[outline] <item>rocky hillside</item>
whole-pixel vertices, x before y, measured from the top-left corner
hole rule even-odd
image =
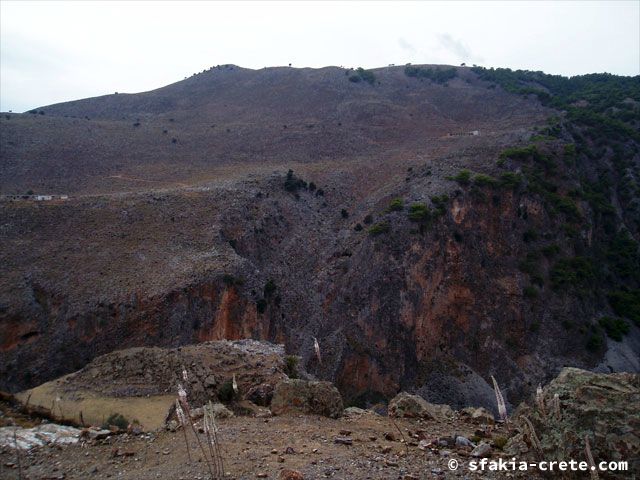
[[[30,197],[1,201],[0,356],[1,388],[16,391],[83,367],[96,355],[131,346],[176,346],[209,340],[251,338],[285,343],[288,353],[300,355],[305,368],[320,379],[334,380],[349,404],[366,405],[409,389],[433,402],[457,405],[493,405],[490,374],[506,386],[506,397],[514,403],[566,365],[610,371],[640,370],[639,191],[639,79],[609,76],[553,77],[541,73],[442,67],[398,67],[361,71],[336,68],[247,70],[224,65],[155,91],[132,95],[120,94],[39,108],[33,113],[2,115],[0,188],[5,195],[24,192],[71,194],[69,200],[32,201]],[[314,337],[320,343],[321,363],[314,354]]]

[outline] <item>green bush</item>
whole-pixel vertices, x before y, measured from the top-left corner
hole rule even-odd
[[[526,286],[523,290],[523,294],[526,298],[533,299],[537,297],[539,292],[538,293],[538,289],[533,286],[529,285],[531,286]]]
[[[293,355],[289,355],[285,357],[285,373],[289,378],[294,379],[298,378],[298,369],[299,357]]]
[[[530,228],[530,229],[526,230],[523,235],[523,241],[527,243],[529,243],[538,239],[538,235],[536,230]]]
[[[270,279],[266,282],[266,283],[264,287],[263,292],[265,298],[269,298],[272,294],[276,292],[277,288],[276,284],[275,284],[274,280]]]
[[[300,189],[307,189],[307,183],[301,179],[295,176],[293,170],[290,169],[287,174],[284,185],[285,190],[292,193],[296,193]]]
[[[427,68],[412,66],[406,66],[404,72],[406,76],[417,78],[423,78],[428,79],[436,83],[443,84],[457,76],[457,70],[454,68]]]
[[[566,258],[558,260],[551,271],[551,280],[554,288],[567,287],[580,288],[589,286],[595,279],[595,269],[591,259],[583,257],[575,257],[573,258]]]
[[[622,290],[609,293],[608,298],[610,304],[616,315],[627,318],[633,321],[636,325],[640,326],[640,289]]]
[[[601,333],[597,332],[592,332],[587,341],[586,346],[587,350],[593,352],[597,352],[601,350],[604,345],[604,339]]]
[[[430,208],[425,204],[416,203],[410,206],[408,216],[411,221],[420,222],[426,222],[430,221],[432,216]]]
[[[390,230],[390,225],[386,222],[380,222],[371,226],[368,231],[370,235],[377,235],[385,233],[388,233]]]
[[[630,330],[630,326],[624,319],[605,316],[599,319],[600,326],[604,329],[608,336],[614,340],[619,342],[622,341],[624,335],[628,334]]]
[[[481,187],[497,187],[499,184],[498,180],[488,175],[484,174],[478,174],[473,177],[473,182],[476,186]]]
[[[404,202],[402,198],[394,198],[390,203],[390,204],[387,209],[387,212],[400,211],[402,211],[404,207]]]
[[[368,83],[372,85],[375,83],[375,75],[371,71],[363,69],[364,68],[359,67],[354,74],[349,77],[349,81],[356,83],[363,81]]]
[[[463,169],[455,176],[451,176],[446,178],[449,180],[452,180],[457,182],[461,185],[465,186],[469,185],[471,180],[472,172],[467,169]]]
[[[102,429],[109,429],[113,426],[117,427],[120,430],[127,430],[129,425],[129,421],[121,414],[117,413],[112,413],[102,425]]]
[[[522,175],[511,172],[505,172],[500,175],[498,182],[499,186],[505,188],[515,189],[522,184]]]
[[[267,301],[263,298],[260,299],[256,301],[256,306],[257,312],[261,314],[265,312],[266,310],[267,305]]]
[[[550,258],[560,253],[560,247],[556,244],[552,244],[542,248],[541,251],[545,257]]]
[[[236,395],[236,394],[233,388],[233,384],[232,379],[228,379],[218,388],[216,394],[219,400],[224,403],[227,403],[232,401]]]

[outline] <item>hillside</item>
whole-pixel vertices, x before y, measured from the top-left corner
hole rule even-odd
[[[0,194],[70,194],[70,199],[38,202],[21,198],[0,201],[0,266],[0,388],[16,392],[81,368],[95,356],[126,347],[182,345],[210,340],[252,338],[284,343],[288,353],[300,355],[305,368],[317,377],[334,381],[350,404],[366,405],[410,389],[430,400],[459,406],[491,404],[490,374],[507,384],[507,398],[514,404],[565,366],[640,371],[639,192],[639,80],[620,77],[560,80],[539,73],[428,66],[383,68],[359,72],[340,68],[251,70],[222,65],[161,89],[139,94],[118,94],[37,108],[34,113],[1,115]],[[313,337],[321,343],[322,365],[313,354]]]

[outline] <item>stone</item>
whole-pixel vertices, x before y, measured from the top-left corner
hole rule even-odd
[[[273,397],[274,391],[274,385],[267,383],[264,383],[251,387],[245,396],[245,399],[250,401],[259,406],[268,407],[271,403]]]
[[[215,403],[212,407],[215,418],[218,419],[230,418],[235,416],[233,412],[230,410],[224,405],[220,403]]]
[[[490,444],[483,442],[479,444],[472,450],[471,455],[473,457],[480,458],[489,457],[491,454],[492,449],[491,448]]]
[[[0,428],[0,447],[17,448],[21,450],[28,450],[35,447],[39,447],[50,444],[57,445],[65,445],[78,443],[82,433],[82,430],[72,427],[60,425],[52,423],[48,423],[31,428],[26,428],[4,427]],[[15,431],[15,442],[14,439],[14,429]]]
[[[271,404],[271,410],[274,415],[279,415],[295,413],[315,414],[325,416],[332,418],[337,418],[341,416],[343,411],[343,403],[339,392],[330,382],[310,381],[295,379],[290,379],[279,382],[276,386]]]
[[[352,445],[353,441],[352,438],[348,437],[335,437],[333,442],[337,444]]]
[[[281,470],[278,478],[281,480],[304,480],[304,476],[301,472],[294,470],[286,469],[282,469],[284,470]]]
[[[467,407],[462,410],[461,413],[469,418],[473,422],[478,424],[493,425],[495,421],[494,415],[489,411],[483,407],[476,408],[472,407]]]
[[[431,404],[418,395],[413,395],[406,392],[401,392],[389,402],[388,411],[388,415],[392,417],[425,418],[436,420],[445,420],[453,417],[455,412],[447,405]]]
[[[456,436],[455,441],[455,445],[461,447],[468,447],[475,448],[476,446],[475,444],[465,437],[461,436]]]

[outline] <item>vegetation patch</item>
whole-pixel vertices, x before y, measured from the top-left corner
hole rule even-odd
[[[454,68],[426,68],[407,65],[405,68],[404,72],[406,76],[416,78],[427,79],[439,84],[443,84],[456,77],[458,71]]]

